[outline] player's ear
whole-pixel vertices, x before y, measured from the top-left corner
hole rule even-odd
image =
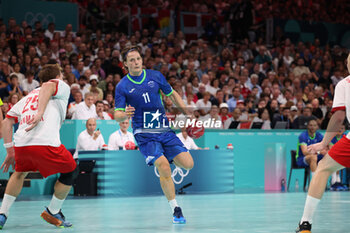
[[[127,63],[124,61],[123,63],[125,68],[129,68],[127,66]]]

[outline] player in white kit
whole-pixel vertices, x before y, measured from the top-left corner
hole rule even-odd
[[[69,151],[61,144],[59,132],[61,125],[65,119],[70,89],[68,85],[63,81],[63,76],[58,65],[52,64],[44,66],[40,72],[39,77],[43,83],[42,87],[34,90],[22,99],[11,108],[2,124],[2,133],[4,140],[4,146],[7,151],[7,155],[1,167],[6,173],[10,166],[15,167],[15,171],[9,179],[1,206],[0,211],[0,230],[4,226],[11,207],[22,188],[24,179],[29,171],[38,171],[45,177],[58,173],[62,173],[54,186],[54,194],[49,205],[40,216],[46,221],[58,227],[72,227],[71,223],[67,221],[61,211],[61,207],[71,188],[73,181],[77,175],[78,169],[75,161]],[[19,127],[12,140],[13,125],[19,121]]]
[[[306,200],[304,212],[296,232],[306,233],[310,233],[311,231],[312,220],[314,213],[325,190],[328,179],[331,174],[345,167],[350,167],[350,133],[349,133],[341,139],[330,149],[328,153],[318,164],[315,174],[312,179]],[[308,150],[315,153],[318,153],[327,147],[330,142],[339,131],[346,116],[349,122],[350,120],[350,75],[349,75],[337,84],[335,90],[335,95],[333,101],[333,106],[332,110],[333,114],[330,120],[322,142],[308,146]],[[347,60],[348,71],[350,74],[350,53]],[[333,228],[328,230],[333,232]]]

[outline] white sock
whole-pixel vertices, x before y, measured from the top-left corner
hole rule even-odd
[[[16,198],[17,197],[6,194],[4,194],[3,200],[1,205],[0,212],[1,213],[6,214],[4,215],[8,216],[9,210],[16,199]]]
[[[55,195],[53,195],[52,199],[49,206],[48,207],[49,211],[53,214],[57,214],[60,210],[62,206],[65,199],[61,200],[55,197]]]
[[[336,182],[341,183],[340,175],[338,173],[336,177]]]
[[[331,183],[332,185],[336,183],[337,181],[337,175],[335,171],[333,174],[332,172],[331,179]]]
[[[314,176],[315,172],[311,172],[311,178]]]
[[[308,221],[311,225],[314,213],[320,201],[320,199],[315,198],[311,196],[307,195],[306,202],[305,204],[304,211],[301,221],[301,223],[305,221]]]
[[[172,211],[174,211],[175,207],[179,207],[178,206],[176,199],[175,199],[168,201]]]

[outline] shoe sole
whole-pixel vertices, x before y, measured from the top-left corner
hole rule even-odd
[[[41,214],[41,218],[46,222],[49,224],[53,225],[59,228],[69,228],[73,227],[73,225],[71,226],[65,226],[61,225],[62,223],[62,221],[52,216],[46,212],[45,211]]]
[[[300,233],[311,233],[311,231],[309,230],[302,230],[304,231],[300,231]]]
[[[173,221],[173,224],[186,224],[186,221]]]

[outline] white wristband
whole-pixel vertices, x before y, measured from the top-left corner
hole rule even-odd
[[[4,146],[7,150],[7,148],[10,148],[14,146],[14,143],[12,142],[8,143],[4,143]]]

